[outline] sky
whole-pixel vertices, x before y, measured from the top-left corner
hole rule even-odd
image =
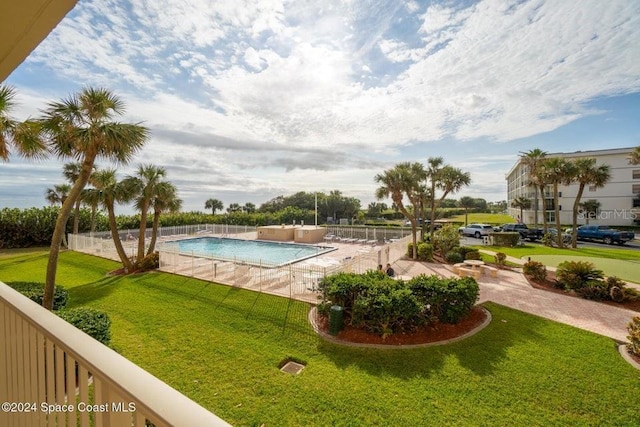
[[[543,0],[420,1],[382,0],[211,0],[79,0],[77,5],[5,82],[18,91],[14,118],[37,117],[46,106],[90,86],[108,88],[124,101],[127,110],[121,121],[140,122],[150,129],[150,139],[129,165],[117,167],[120,178],[133,173],[141,162],[165,167],[168,180],[176,185],[185,210],[203,210],[206,199],[217,198],[225,203],[260,204],[276,196],[337,189],[367,205],[375,200],[375,175],[403,161],[426,162],[428,157],[442,156],[447,163],[471,173],[472,184],[452,197],[471,196],[493,201],[506,200],[505,175],[522,152],[535,148],[555,152],[640,146],[640,1],[616,0],[547,1]],[[33,162],[14,157],[0,165],[0,207],[44,206],[44,190],[62,182],[62,159]],[[114,166],[99,160],[99,167]]]

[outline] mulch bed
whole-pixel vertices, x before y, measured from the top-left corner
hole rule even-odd
[[[534,281],[530,276],[525,276],[532,287],[543,290],[573,297],[582,298],[574,292],[556,288],[554,286],[555,280],[555,276],[554,272],[547,272],[547,279],[544,281]],[[638,300],[630,301],[628,300],[621,303],[617,303],[612,301],[596,301],[596,302],[622,308],[628,309],[633,311],[640,312],[640,299]]]
[[[477,327],[486,319],[487,315],[483,309],[477,306],[473,308],[468,316],[455,325],[439,323],[422,327],[412,333],[401,333],[389,335],[384,339],[380,335],[367,332],[361,329],[346,325],[342,331],[335,337],[339,340],[356,343],[371,344],[392,345],[394,346],[424,344],[447,340],[461,336]],[[318,318],[318,326],[321,331],[328,333],[329,325],[328,319],[325,315]]]

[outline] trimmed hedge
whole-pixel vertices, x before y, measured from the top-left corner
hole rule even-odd
[[[517,246],[520,240],[520,234],[517,232],[493,232],[488,234],[491,239],[494,246],[505,247],[513,247]]]
[[[469,313],[476,302],[479,294],[478,284],[473,278],[451,279],[443,279],[436,276],[418,276],[406,282],[392,279],[377,271],[371,271],[363,274],[340,273],[327,277],[321,281],[320,286],[324,300],[320,305],[322,312],[326,312],[327,307],[334,304],[342,306],[344,310],[345,321],[356,327],[385,336],[394,333],[410,331],[419,326],[437,321],[445,323],[456,323]]]
[[[92,308],[74,308],[76,309],[65,310],[57,312],[58,316],[107,346],[109,345],[111,336],[110,329],[111,321],[106,313]]]
[[[24,295],[28,298],[40,305],[42,305],[45,284],[36,282],[7,282],[6,284],[17,291]],[[66,307],[68,296],[68,291],[57,284],[54,289],[53,304],[53,310],[60,310]]]

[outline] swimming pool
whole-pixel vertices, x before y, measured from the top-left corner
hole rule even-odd
[[[211,237],[196,238],[180,240],[166,243],[177,244],[179,252],[185,254],[203,255],[218,259],[232,261],[239,261],[244,263],[274,267],[293,263],[335,250],[334,247],[275,242],[256,240],[247,240]]]

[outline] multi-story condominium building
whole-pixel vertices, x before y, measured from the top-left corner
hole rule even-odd
[[[580,211],[578,218],[578,225],[587,223],[605,225],[632,225],[640,220],[640,165],[629,165],[629,156],[633,148],[621,148],[587,151],[580,151],[569,153],[550,153],[546,157],[559,157],[567,159],[588,158],[596,158],[596,166],[603,165],[610,165],[611,179],[602,189],[594,186],[587,186],[584,190],[581,201],[595,200],[600,204],[599,209],[595,212]],[[534,202],[536,194],[530,178],[527,166],[519,159],[506,176],[508,191],[507,199],[509,213],[515,219],[528,224],[534,224],[536,216],[533,208],[538,204],[538,222],[542,224],[542,216],[541,201]],[[567,185],[560,185],[558,202],[560,213],[560,220],[563,225],[571,224],[573,206],[578,190],[578,183]],[[555,222],[554,202],[552,186],[548,185],[544,193],[545,205],[544,213],[548,222]],[[524,197],[530,199],[532,203],[532,208],[523,211],[523,218],[519,218],[521,209],[512,207],[512,202],[518,197]]]

